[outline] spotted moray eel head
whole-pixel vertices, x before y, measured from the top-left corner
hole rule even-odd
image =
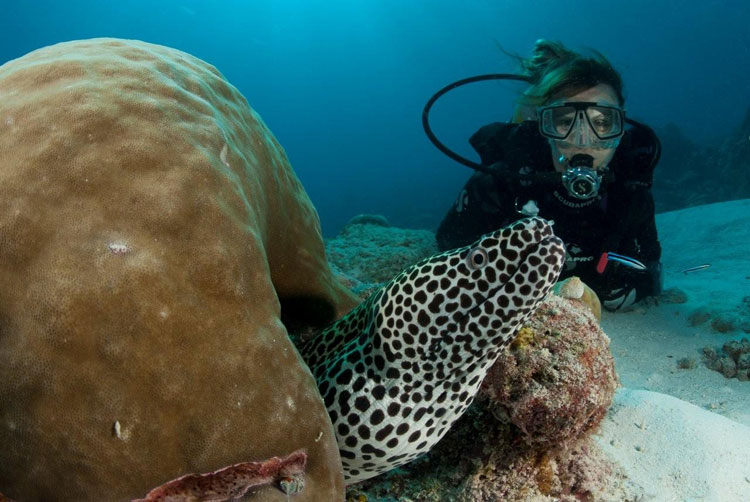
[[[459,329],[468,329],[473,332],[481,331],[489,326],[490,330],[520,322],[520,318],[526,318],[543,298],[547,295],[559,276],[564,262],[565,250],[563,242],[554,235],[550,223],[540,218],[528,218],[517,222],[510,226],[482,237],[459,253],[460,262],[458,273],[474,286],[468,296],[471,301],[464,301],[465,306]]]
[[[300,348],[316,378],[336,432],[347,483],[368,478],[410,461],[429,450],[467,409],[489,367],[517,329],[549,291],[559,275],[565,256],[563,244],[553,233],[549,223],[539,218],[529,218],[482,237],[470,246],[438,254],[406,269],[352,312]]]
[[[396,319],[406,317],[405,325],[413,318],[414,328],[406,327],[406,331],[429,331],[432,344],[439,335],[481,337],[484,341],[478,344],[503,344],[509,340],[517,327],[546,295],[559,276],[565,255],[564,244],[553,233],[550,223],[540,218],[526,218],[480,238],[471,245],[431,257],[403,272],[387,287],[380,301],[387,325],[389,315]]]

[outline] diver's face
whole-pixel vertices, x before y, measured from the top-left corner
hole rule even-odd
[[[550,140],[552,151],[552,158],[555,169],[559,172],[563,172],[568,166],[569,161],[575,154],[586,154],[594,157],[593,166],[596,170],[608,165],[617,147],[605,148],[597,148],[573,145],[564,141]],[[556,99],[571,102],[590,102],[607,103],[613,106],[621,106],[614,90],[609,84],[599,84],[595,86],[578,93],[570,95],[563,95]],[[560,159],[561,155],[563,158],[562,162]]]

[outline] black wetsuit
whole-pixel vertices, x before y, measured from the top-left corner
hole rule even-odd
[[[477,172],[470,178],[440,225],[437,234],[438,247],[442,250],[468,245],[483,234],[493,231],[526,216],[519,212],[531,200],[538,209],[538,216],[554,221],[554,232],[565,242],[568,254],[561,279],[574,275],[578,276],[605,300],[622,288],[635,289],[636,300],[660,293],[660,263],[661,249],[657,236],[653,200],[650,188],[654,158],[658,151],[652,134],[641,128],[629,128],[625,133],[609,166],[615,179],[601,188],[598,196],[590,201],[581,201],[571,197],[561,183],[531,183],[498,174]],[[530,121],[519,124],[495,123],[483,127],[470,138],[470,143],[478,153],[483,165],[490,166],[499,162],[512,172],[554,172],[550,147],[547,141],[538,131],[536,122]],[[602,275],[596,271],[597,264],[603,252],[613,252],[638,259],[648,267],[647,271],[637,271],[610,261]]]

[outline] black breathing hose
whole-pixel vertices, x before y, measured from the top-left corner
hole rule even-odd
[[[431,128],[429,122],[429,113],[434,103],[442,96],[448,92],[458,87],[479,81],[498,80],[515,80],[528,82],[528,78],[520,75],[510,74],[486,74],[463,79],[454,82],[444,87],[435,93],[427,102],[423,110],[422,117],[422,125],[427,136],[434,145],[444,154],[455,161],[476,170],[493,174],[495,170],[489,167],[470,160],[458,154],[447,147],[436,137]]]
[[[486,166],[466,158],[451,150],[440,141],[433,132],[429,123],[429,114],[434,103],[441,97],[448,92],[461,86],[481,81],[498,80],[511,80],[529,82],[528,77],[515,74],[486,74],[462,79],[447,85],[435,93],[427,102],[424,107],[422,114],[422,122],[423,128],[427,136],[434,145],[444,154],[453,160],[459,163],[478,171],[493,174],[498,174],[498,166]],[[653,170],[659,159],[661,154],[661,145],[658,137],[649,126],[634,120],[626,117],[625,122],[635,127],[642,127],[648,134],[654,138],[655,150],[649,167]]]

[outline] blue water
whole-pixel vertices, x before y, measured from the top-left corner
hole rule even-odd
[[[333,235],[354,213],[382,213],[398,226],[435,228],[470,171],[445,158],[426,140],[420,124],[422,106],[434,91],[453,80],[477,74],[516,70],[496,45],[526,56],[537,38],[559,39],[574,49],[594,47],[609,57],[625,77],[628,114],[658,127],[673,122],[700,144],[715,141],[738,124],[750,103],[750,5],[746,0],[685,1],[630,0],[626,2],[540,0],[519,2],[492,0],[391,0],[121,1],[5,1],[0,14],[0,63],[40,47],[67,40],[105,36],[139,39],[182,49],[216,65],[238,87],[280,140],[321,216],[325,235]],[[514,90],[506,85],[484,84],[452,94],[435,107],[433,121],[439,137],[463,154],[471,155],[465,139],[483,123],[509,118]]]

